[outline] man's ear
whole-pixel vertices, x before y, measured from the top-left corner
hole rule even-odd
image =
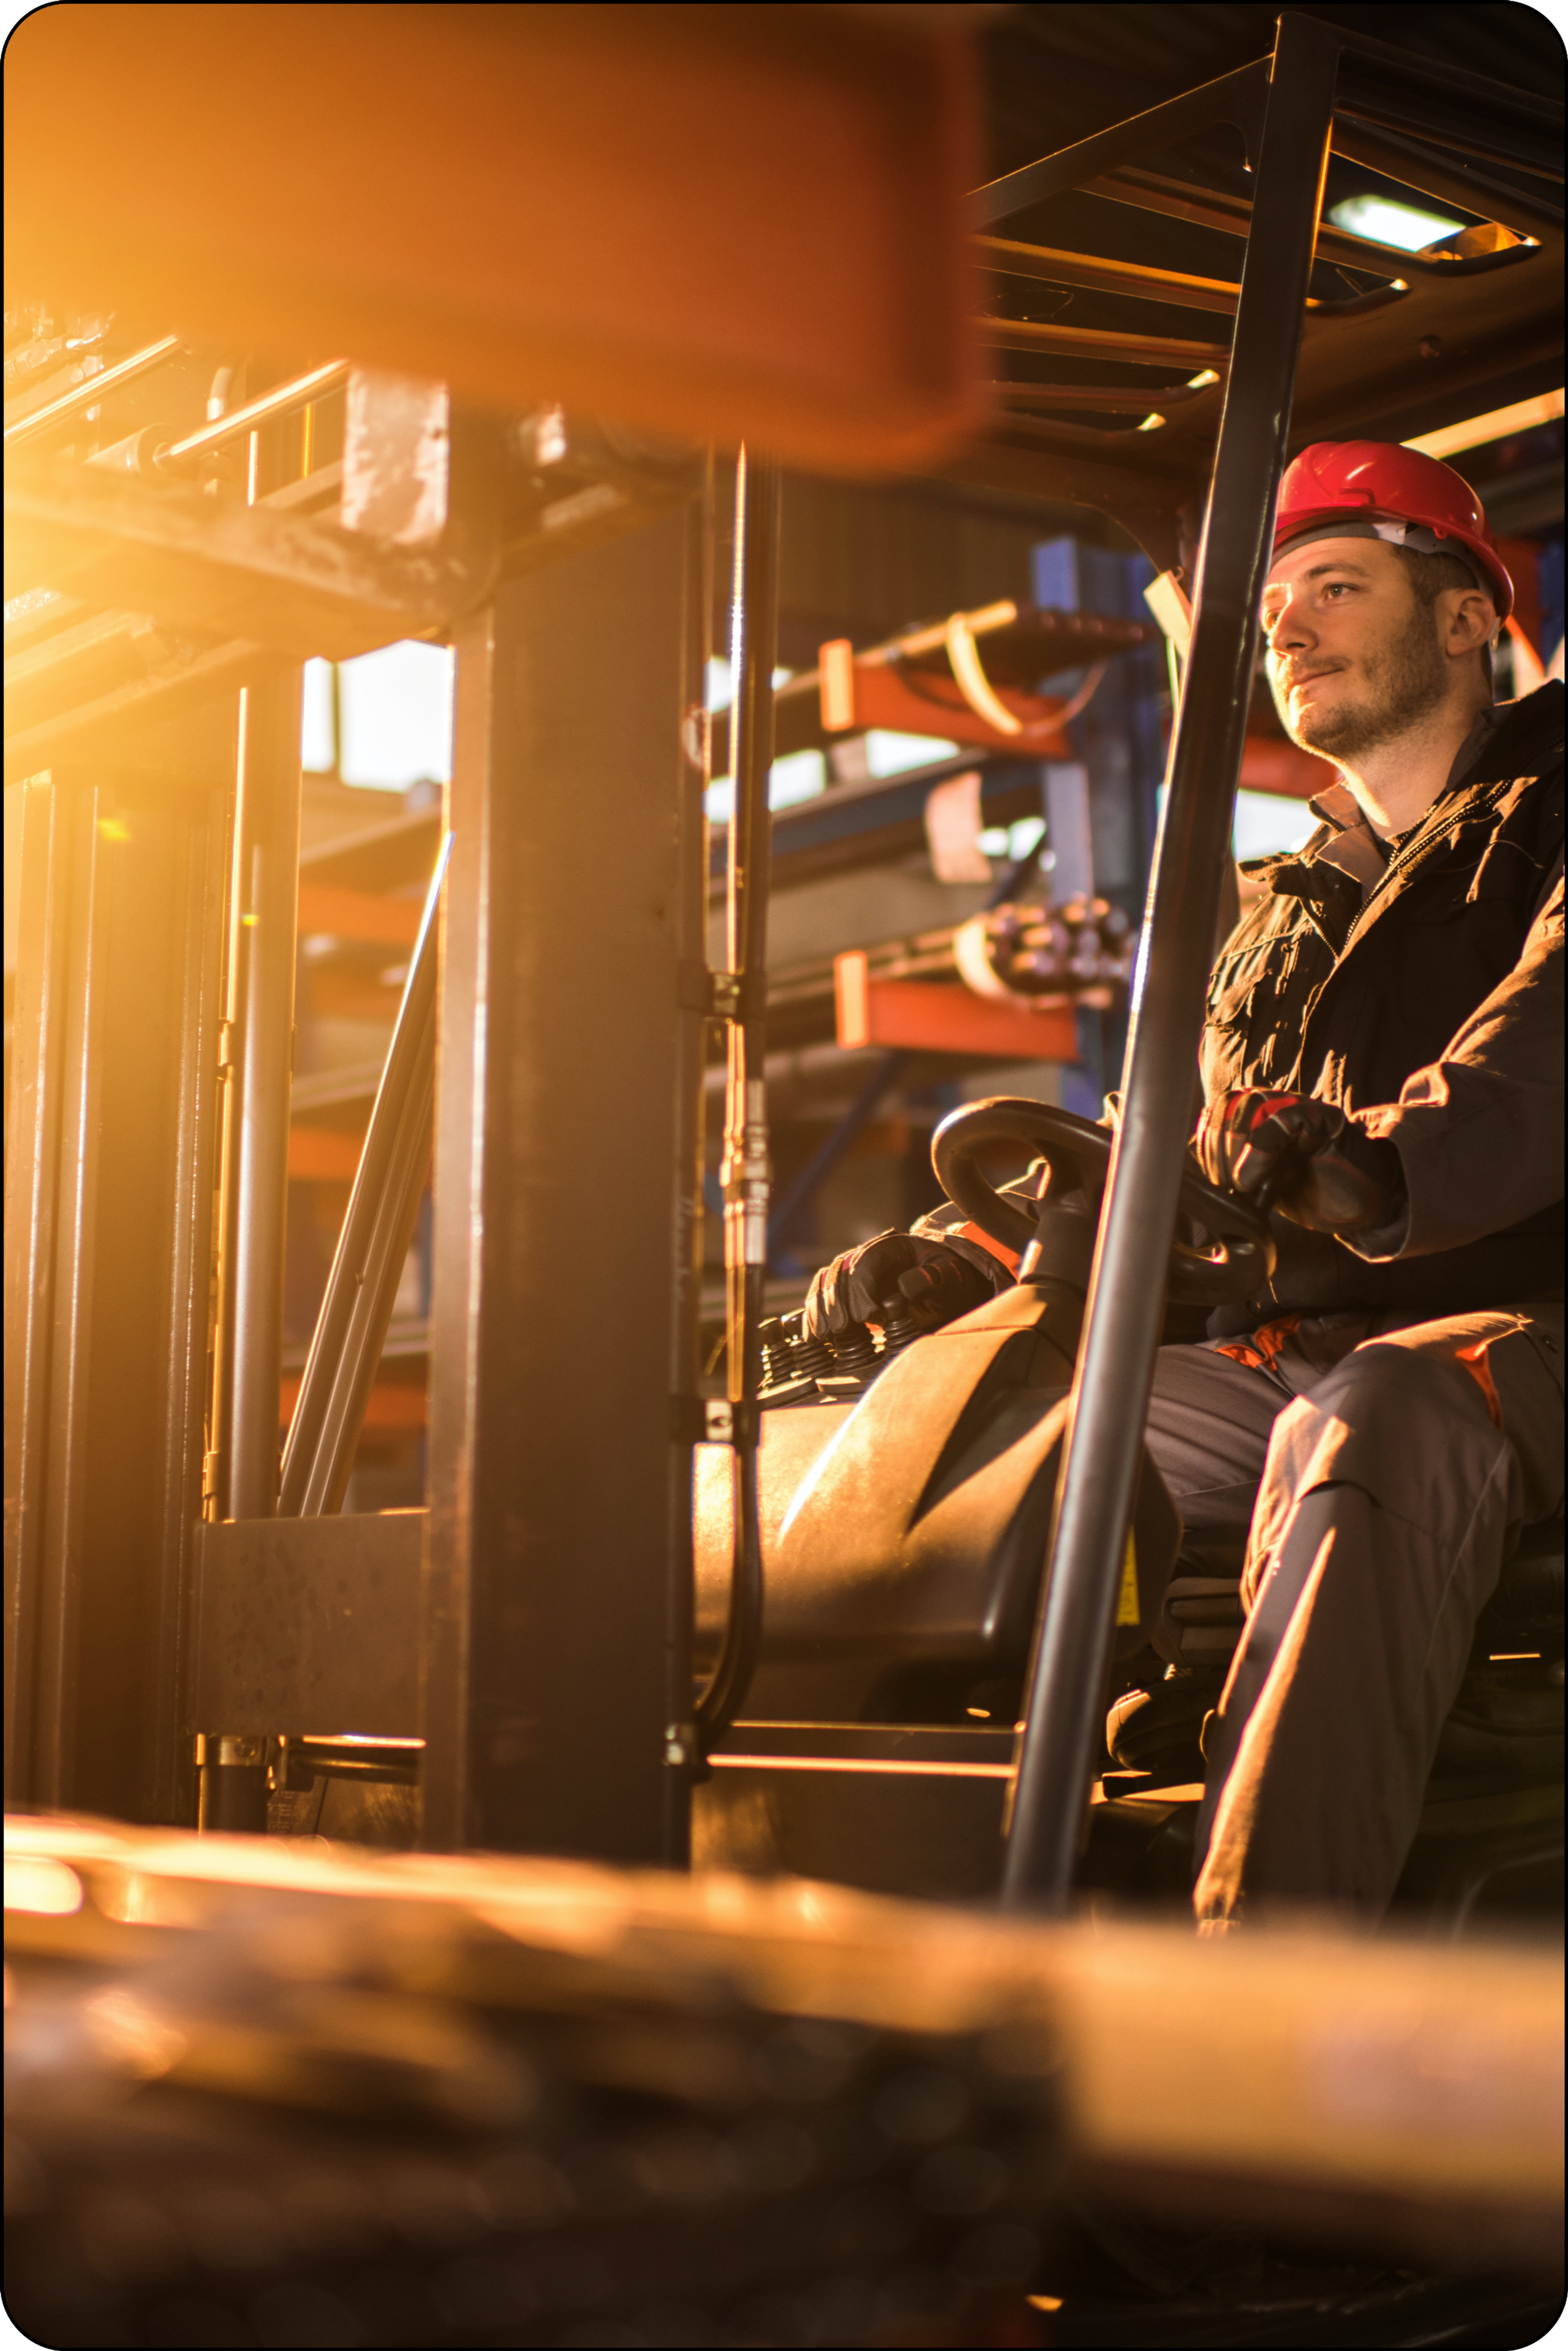
[[[1447,652],[1457,657],[1495,643],[1500,625],[1493,601],[1479,589],[1447,591],[1455,598],[1444,633]]]

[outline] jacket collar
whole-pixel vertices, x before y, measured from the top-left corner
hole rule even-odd
[[[1388,860],[1388,847],[1374,831],[1348,788],[1340,782],[1329,786],[1308,803],[1312,812],[1328,830],[1327,838],[1309,842],[1300,854],[1305,862],[1331,866],[1354,880],[1364,896],[1381,879]]]
[[[1245,862],[1242,872],[1275,894],[1311,903],[1330,901],[1347,877],[1365,900],[1383,878],[1390,850],[1373,831],[1346,786],[1334,782],[1308,801],[1321,830],[1298,850]],[[1484,711],[1459,750],[1443,789],[1419,823],[1425,827],[1434,812],[1455,795],[1486,784],[1540,773],[1563,755],[1564,690],[1562,681],[1549,680],[1529,696]]]
[[[1411,831],[1420,829],[1447,800],[1478,785],[1540,770],[1552,756],[1560,756],[1563,738],[1563,685],[1554,679],[1517,702],[1492,705],[1481,712],[1456,756],[1444,787]],[[1372,829],[1349,789],[1336,780],[1307,803],[1325,831],[1271,868],[1270,874],[1305,866],[1328,866],[1354,880],[1364,899],[1384,877],[1392,847]],[[1299,877],[1289,894],[1301,894]]]
[[[1529,695],[1511,703],[1495,705],[1485,713],[1460,752],[1440,799],[1475,785],[1538,775],[1563,754],[1564,689],[1562,680],[1551,679]]]

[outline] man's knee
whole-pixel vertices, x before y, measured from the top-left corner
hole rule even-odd
[[[1335,1485],[1356,1487],[1380,1507],[1432,1533],[1456,1534],[1467,1524],[1495,1479],[1508,1450],[1505,1439],[1491,1419],[1484,1394],[1459,1366],[1436,1356],[1375,1341],[1359,1348],[1280,1416],[1270,1441],[1255,1520],[1251,1573],[1261,1553],[1274,1547],[1294,1509],[1312,1490]]]
[[[1482,1443],[1489,1453],[1495,1450],[1497,1430],[1486,1384],[1450,1355],[1408,1348],[1396,1341],[1375,1340],[1357,1347],[1314,1388],[1309,1400],[1351,1431],[1364,1431],[1368,1447],[1390,1447],[1396,1455],[1411,1452],[1410,1438],[1428,1446],[1446,1433],[1462,1444]]]

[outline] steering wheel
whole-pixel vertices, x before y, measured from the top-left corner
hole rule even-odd
[[[1076,1189],[1097,1217],[1113,1143],[1111,1130],[1061,1109],[1022,1098],[997,1097],[965,1106],[944,1120],[932,1136],[933,1170],[949,1197],[989,1237],[1019,1254],[1036,1238],[1036,1220],[999,1193],[977,1164],[981,1154],[1002,1142],[1023,1145],[1049,1169],[1045,1199]],[[1189,1164],[1183,1173],[1177,1216],[1201,1226],[1213,1243],[1207,1251],[1174,1240],[1167,1274],[1167,1296],[1174,1301],[1210,1306],[1251,1298],[1275,1270],[1276,1246],[1265,1214],[1251,1204],[1208,1183]]]

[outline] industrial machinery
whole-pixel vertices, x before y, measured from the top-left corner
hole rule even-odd
[[[953,1113],[936,1134],[932,1154],[946,1191],[980,1228],[1019,1259],[1018,1286],[924,1339],[906,1314],[851,1330],[831,1346],[776,1322],[768,1343],[758,1487],[767,1617],[745,1722],[717,1751],[696,1813],[706,1858],[950,1897],[994,1895],[1002,1866],[1002,1807],[1014,1727],[1026,1711],[1026,1676],[1111,1141],[1109,1130],[1031,1102],[996,1100]],[[1462,1923],[1483,1899],[1552,1917],[1559,1897],[1562,1784],[1563,1527],[1527,1529],[1479,1624],[1470,1669],[1442,1743],[1396,1916]],[[1111,1718],[1076,1883],[1126,1897],[1185,1903],[1204,1762],[1200,1737],[1242,1629],[1238,1583],[1176,1573],[1181,1522],[1148,1458],[1139,1471],[1103,1692]],[[1267,1217],[1187,1174],[1179,1200],[1178,1238],[1166,1275],[1167,1314],[1253,1295],[1274,1264]],[[717,1447],[698,1453],[698,1625],[712,1648],[723,1625],[732,1539],[729,1483]],[[984,1169],[987,1154],[1009,1144],[1035,1155],[1030,1176],[999,1194]],[[1164,1618],[1166,1656],[1147,1647],[1137,1625]]]
[[[712,462],[558,407],[505,422],[464,409],[437,386],[346,364],[318,366],[251,390],[171,334],[115,357],[113,333],[23,341],[8,434],[11,565],[9,774],[21,777],[30,926],[22,941],[12,1270],[22,1324],[13,1748],[17,1792],[260,1826],[267,1789],[299,1791],[304,1757],[350,1735],[337,1770],[419,1786],[423,1836],[652,1855],[684,1853],[693,1790],[715,1854],[716,1792],[758,1740],[736,1722],[811,1722],[825,1767],[836,1722],[904,1721],[982,1743],[989,1797],[1018,1782],[1009,1884],[1066,1900],[1099,1748],[1100,1670],[1082,1659],[1107,1646],[1128,1529],[1160,1511],[1125,1400],[1143,1392],[1165,1278],[1146,1260],[1170,1221],[1187,1112],[1186,1045],[1226,866],[1222,802],[1209,779],[1236,765],[1252,639],[1237,619],[1256,603],[1240,563],[1302,351],[1292,432],[1316,434],[1353,401],[1383,431],[1553,367],[1551,260],[1557,234],[1532,159],[1542,102],[1489,88],[1454,147],[1458,82],[1287,19],[1281,40],[1301,47],[1288,124],[1264,61],[984,191],[992,225],[1067,199],[1247,239],[1242,287],[984,235],[976,248],[1000,285],[1052,277],[1135,306],[1196,307],[1239,321],[1156,413],[1137,384],[1024,381],[964,463],[974,479],[1047,479],[1132,528],[1161,567],[1153,602],[1186,662],[1117,1149],[1068,1113],[979,1108],[938,1134],[937,1176],[1019,1246],[1020,1212],[998,1197],[973,1155],[1006,1130],[1055,1168],[1029,1277],[1008,1299],[885,1361],[906,1332],[862,1340],[857,1361],[801,1363],[779,1324],[765,1337],[767,775],[775,751],[935,704],[962,742],[1064,746],[1069,707],[1027,683],[1069,657],[1103,659],[1148,641],[1152,623],[988,607],[855,655],[825,644],[816,670],[773,687],[779,486],[775,467],[742,458],[731,542],[734,703],[674,742],[656,716],[683,703],[700,716],[716,542],[728,528]],[[278,1301],[298,820],[290,815],[299,652],[446,634],[457,646],[457,752],[441,851],[278,1471]],[[104,1327],[59,1353],[69,1087],[114,1043],[68,1011],[49,960],[142,854],[187,896],[160,998],[136,1008],[188,1138],[140,1203],[177,1269],[199,1265],[216,1193],[214,1308],[186,1317],[182,1371],[148,1385],[137,1439],[146,1688],[164,1693],[100,1744],[85,1693],[113,1683],[125,1572],[82,1538],[44,1459],[59,1457],[54,1384],[82,1351],[167,1364],[174,1325],[100,1281],[86,1311]],[[574,1073],[589,1044],[627,1055],[617,1115],[658,1136],[665,1174],[635,1212],[616,1190],[618,1346],[570,1378],[559,1312],[537,1363],[526,1284],[494,1330],[490,1249],[582,1217],[603,1143]],[[997,1004],[1115,999],[1132,935],[1119,907],[1001,904],[895,966],[839,974],[874,999],[878,971],[936,977]],[[415,1513],[337,1522],[436,1133],[428,1521]],[[671,1211],[688,1194],[706,1035],[727,1038],[728,1396],[704,1398],[694,1358],[691,1226]],[[1316,221],[1326,144],[1493,220],[1402,261]],[[595,918],[619,943],[596,981],[546,880],[565,834],[511,837],[523,818],[502,771],[568,762],[574,822],[604,820]],[[904,1624],[887,1576],[958,1499],[977,1510],[949,1646]],[[1175,1296],[1254,1287],[1270,1244],[1233,1205],[1183,1209],[1221,1244],[1178,1256]],[[1168,361],[1167,338],[991,320],[988,331],[1052,363],[1070,350],[1124,377]],[[1252,210],[1140,159],[1227,121],[1256,148]],[[574,976],[543,1040],[554,1074],[525,1090],[543,1124],[525,1148],[502,1038],[548,969]],[[697,793],[720,765],[735,777],[725,967],[709,971]],[[627,1637],[591,1733],[550,1664],[599,1647],[610,1559],[632,1576]],[[610,698],[567,690],[574,581],[592,611],[597,658],[622,611],[631,633]],[[642,845],[618,791],[592,783],[625,747],[674,761]],[[152,1422],[202,1429],[200,1516],[180,1478],[154,1490]],[[571,1560],[525,1646],[504,1597],[530,1558]],[[497,665],[498,615],[516,610],[533,732],[504,751],[497,730],[520,707]],[[225,881],[219,696],[241,685],[240,793]],[[131,1157],[168,1134],[147,1098],[105,1116],[102,1149]],[[125,1415],[78,1381],[77,1451],[126,1443]],[[1206,605],[1183,468],[1206,461],[1225,396],[1207,513]],[[1015,1756],[1009,1744],[1047,1612],[1068,1610]],[[1465,353],[1425,378],[1412,409],[1397,354],[1415,324],[1439,352]],[[1145,1761],[1168,1693],[1124,1714],[1118,1744]],[[699,1613],[692,1617],[688,1466],[697,1447]],[[483,1006],[489,1107],[464,1092]],[[607,1442],[644,1461],[637,1479],[596,1480]],[[649,1382],[670,1392],[673,1439],[645,1424]],[[140,740],[152,764],[104,768],[105,747]],[[502,1196],[528,1197],[529,1221],[505,1243]],[[1234,1596],[1185,1595],[1200,1615],[1234,1619]],[[665,568],[634,591],[610,589],[629,565]],[[83,1608],[51,1558],[113,1606]],[[659,872],[661,913],[638,914],[643,874]],[[693,1624],[713,1668],[691,1696]],[[1197,1774],[1191,1723],[1164,1747]],[[967,1886],[994,1880],[993,1823]],[[653,672],[631,649],[667,619]],[[651,1290],[635,1347],[626,1283]],[[504,984],[474,954],[522,956]]]
[[[1203,988],[1226,885],[1275,493],[1292,447],[1340,429],[1410,439],[1552,391],[1560,375],[1561,112],[1549,99],[1292,13],[1260,59],[981,189],[967,264],[990,275],[983,347],[1025,357],[984,423],[955,361],[894,385],[846,365],[791,444],[787,396],[725,375],[706,427],[655,367],[643,428],[612,425],[589,340],[561,345],[562,404],[503,397],[516,353],[468,317],[451,388],[434,377],[445,284],[427,283],[417,334],[378,301],[373,224],[343,312],[374,363],[329,359],[253,214],[221,305],[250,299],[287,364],[130,316],[35,308],[8,359],[7,776],[20,792],[23,888],[7,1130],[7,1802],[158,1827],[275,1832],[260,1874],[347,1789],[367,1842],[615,1865],[795,1873],[1063,1918],[1087,1896],[1185,1901],[1203,1715],[1240,1622],[1234,1592],[1170,1587],[1180,1667],[1128,1650],[1129,1587],[1164,1578],[1180,1527],[1143,1448],[1141,1405],[1168,1312],[1256,1290],[1271,1259],[1267,1219],[1197,1182],[1185,1158]],[[941,1332],[857,1333],[827,1363],[768,1311],[768,775],[779,746],[833,741],[902,695],[969,747],[1060,742],[1064,599],[957,615],[776,689],[779,460],[867,463],[873,392],[901,459],[961,482],[1098,508],[1149,558],[1176,691],[1163,818],[1134,971],[1126,909],[1082,891],[1069,912],[1015,893],[886,967],[840,973],[874,1044],[877,982],[968,994],[1024,1022],[1041,995],[1129,1017],[1119,1130],[1034,1102],[981,1101],[937,1129],[935,1170],[952,1197],[1021,1259],[1017,1286]],[[419,915],[402,910],[401,1005],[281,1444],[283,1259],[299,897],[300,667],[412,637],[455,649],[455,757]],[[1407,1910],[1460,1927],[1484,1901],[1537,1911],[1562,1840],[1562,1527],[1531,1530],[1490,1611],[1406,1878]],[[347,1481],[428,1171],[434,1167],[424,1507],[345,1513]],[[1469,224],[1413,256],[1319,218],[1333,156],[1458,211]],[[699,1353],[704,1078],[724,1058],[725,1393]],[[900,200],[923,205],[929,143],[956,172],[941,74],[911,78]],[[964,2045],[964,2095],[1035,2162],[1047,2100],[1010,2107]],[[729,720],[702,718],[723,548],[732,554]],[[841,2074],[862,2105],[923,2050],[858,2040]],[[844,11],[859,89],[890,89],[875,44],[917,37]],[[140,1895],[56,1907],[122,1951]],[[120,262],[143,307],[166,241],[129,224]],[[790,282],[798,339],[810,331],[816,255],[860,250],[822,229]],[[1072,294],[1075,323],[1011,315],[1040,284]],[[723,958],[708,953],[710,853],[726,877]],[[865,812],[852,783],[822,796],[822,835]],[[1124,613],[1103,633],[1107,660],[1155,641]],[[703,790],[727,770],[733,809],[710,842]],[[431,12],[392,11],[388,43],[423,42]],[[733,2029],[769,2046],[781,1992]],[[83,1830],[86,1877],[123,1864]],[[765,421],[729,463],[748,395]],[[591,844],[592,945],[576,886]],[[966,281],[943,246],[942,300]],[[996,1152],[1030,1172],[998,1189]],[[894,2200],[920,2167],[890,2159]]]

